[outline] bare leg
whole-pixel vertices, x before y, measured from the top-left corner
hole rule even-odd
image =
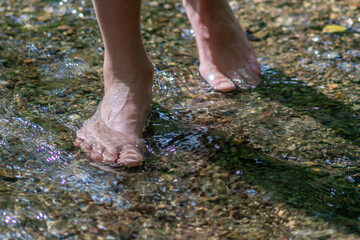
[[[141,36],[140,25],[140,18],[141,0],[93,0],[94,5],[105,47],[104,72],[105,95],[96,112],[90,119],[86,121],[81,129],[77,131],[77,138],[74,144],[78,147],[93,160],[109,164],[114,164],[128,166],[137,166],[144,160],[138,148],[151,102],[152,85],[153,75],[153,67],[144,49]]]
[[[240,25],[234,15],[226,0],[183,0],[184,6],[195,33],[196,40],[199,52],[200,62],[200,72],[203,77],[214,89],[225,92],[235,89],[234,83],[241,88],[248,89],[260,84],[260,69],[253,49],[248,41],[246,36]]]

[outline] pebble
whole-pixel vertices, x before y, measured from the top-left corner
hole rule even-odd
[[[72,120],[77,120],[81,118],[81,116],[77,114],[72,114],[74,115],[70,115],[69,118]]]

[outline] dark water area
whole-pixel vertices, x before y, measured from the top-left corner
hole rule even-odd
[[[360,239],[360,4],[353,0],[336,1],[324,0],[312,1],[229,1],[230,5],[251,39],[262,67],[262,85],[251,91],[213,92],[200,77],[194,36],[180,1],[144,1],[142,12],[142,32],[145,46],[156,68],[151,115],[144,137],[147,161],[140,167],[131,169],[106,167],[89,161],[73,144],[76,129],[93,114],[102,98],[102,69],[103,47],[92,6],[90,1],[48,1],[34,0],[23,2],[6,0],[0,3],[0,239],[278,239]]]

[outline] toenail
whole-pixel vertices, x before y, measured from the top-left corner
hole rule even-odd
[[[232,90],[234,88],[234,84],[231,82],[222,82],[218,84],[217,85],[215,88],[214,86],[215,90],[223,91]]]

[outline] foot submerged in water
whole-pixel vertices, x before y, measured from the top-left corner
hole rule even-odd
[[[139,24],[141,1],[133,1],[130,9],[122,12],[123,8],[122,2],[117,2],[117,7],[113,9],[114,1],[94,1],[104,41],[105,47],[104,74],[105,94],[95,114],[83,124],[82,128],[76,132],[77,137],[74,144],[82,150],[87,156],[93,160],[107,165],[132,167],[140,165],[144,159],[141,153],[140,146],[142,136],[151,101],[152,83],[154,73],[152,64],[146,54],[141,41],[140,22]],[[200,72],[203,77],[215,90],[227,92],[237,88],[248,89],[257,86],[260,82],[260,68],[253,50],[245,34],[232,12],[226,0],[183,0],[184,6],[194,30],[200,58]]]
[[[106,76],[116,76],[112,73],[104,73],[106,86],[105,91],[105,95],[96,112],[91,118],[84,122],[83,127],[76,132],[77,137],[74,144],[82,150],[87,156],[93,160],[107,165],[132,167],[140,165],[144,159],[140,149],[142,136],[151,101],[152,78],[153,74],[151,70],[141,76],[138,73],[134,74],[126,74],[126,81],[121,81],[117,80],[112,77],[111,81],[106,79]],[[131,79],[137,79],[133,82]]]

